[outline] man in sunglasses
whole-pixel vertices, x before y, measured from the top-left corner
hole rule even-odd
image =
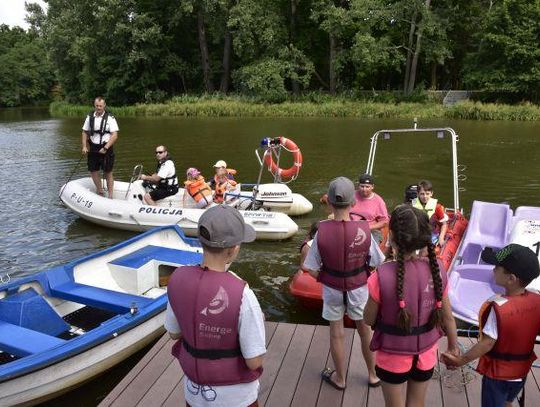
[[[160,145],[155,149],[156,158],[158,162],[156,172],[151,175],[141,175],[141,178],[145,183],[153,188],[150,192],[145,194],[144,198],[144,202],[149,205],[156,205],[156,201],[163,199],[169,196],[174,195],[178,192],[178,181],[176,176],[174,163],[168,153],[167,149],[164,145]]]

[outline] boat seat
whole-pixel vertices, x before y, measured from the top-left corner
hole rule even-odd
[[[5,352],[21,357],[24,357],[36,353],[42,352],[63,344],[67,341],[39,332],[2,321],[0,321],[0,349]]]
[[[140,309],[153,301],[151,298],[114,291],[73,282],[69,282],[51,287],[51,292],[53,296],[97,308],[120,314],[128,313],[134,304]]]
[[[517,221],[522,220],[540,220],[540,208],[536,207],[526,206],[520,206],[522,207],[518,207],[515,211],[514,222],[517,223]]]
[[[189,251],[175,249],[151,245],[149,245],[114,260],[109,263],[135,269],[139,268],[152,260],[162,261],[163,262],[177,264],[198,264],[201,260],[201,254]]]

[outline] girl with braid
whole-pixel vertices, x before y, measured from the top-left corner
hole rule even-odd
[[[451,312],[450,304],[447,294],[447,276],[442,264],[436,258],[434,246],[431,241],[431,229],[427,215],[422,211],[409,205],[400,205],[391,213],[389,238],[391,246],[396,254],[396,260],[381,264],[368,280],[369,298],[365,308],[364,321],[374,329],[374,335],[370,347],[375,353],[376,372],[382,383],[386,406],[424,406],[427,387],[437,361],[438,340],[446,333],[448,340],[448,353],[459,355],[455,322]],[[427,247],[428,257],[421,257],[416,253]],[[407,383],[406,400],[403,399],[403,383]]]

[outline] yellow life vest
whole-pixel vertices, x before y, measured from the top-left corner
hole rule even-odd
[[[424,211],[427,215],[430,220],[433,215],[434,215],[438,200],[434,198],[430,198],[424,207],[424,205],[423,205],[419,199],[420,198],[414,198],[412,202],[412,206],[416,208]]]

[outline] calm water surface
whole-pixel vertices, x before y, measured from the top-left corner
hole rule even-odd
[[[325,217],[324,209],[318,203],[330,180],[341,175],[355,179],[366,167],[371,135],[378,129],[411,127],[412,121],[398,120],[324,119],[271,119],[119,118],[120,138],[116,145],[115,178],[128,181],[134,166],[141,163],[147,172],[155,171],[154,147],[159,144],[167,144],[180,176],[187,167],[198,167],[207,178],[212,174],[212,164],[222,158],[239,173],[237,178],[243,182],[255,182],[259,168],[254,152],[262,138],[282,135],[293,139],[303,151],[304,163],[298,180],[290,184],[291,190],[302,194],[314,203],[314,212],[295,219],[300,227],[300,233],[290,240],[282,242],[255,242],[243,246],[234,270],[247,280],[256,293],[268,319],[278,321],[320,323],[318,315],[299,308],[287,290],[288,281],[298,266],[298,247],[312,222]],[[85,159],[81,160],[80,137],[83,119],[51,119],[45,110],[17,110],[0,110],[0,176],[3,181],[3,192],[0,196],[0,274],[13,276],[31,274],[85,255],[132,237],[134,233],[104,228],[82,220],[65,208],[58,199],[59,190],[74,171],[74,178],[88,176]],[[461,184],[460,203],[467,213],[474,199],[497,202],[507,201],[513,208],[522,205],[540,205],[540,123],[530,122],[422,121],[421,122],[420,127],[451,126],[459,133],[458,161],[467,167],[463,173],[466,178]],[[374,169],[376,191],[384,197],[389,208],[402,201],[404,187],[423,177],[434,183],[435,196],[452,208],[451,152],[449,139],[438,140],[432,135],[406,135],[379,142]],[[270,181],[270,175],[265,171],[265,180]]]

